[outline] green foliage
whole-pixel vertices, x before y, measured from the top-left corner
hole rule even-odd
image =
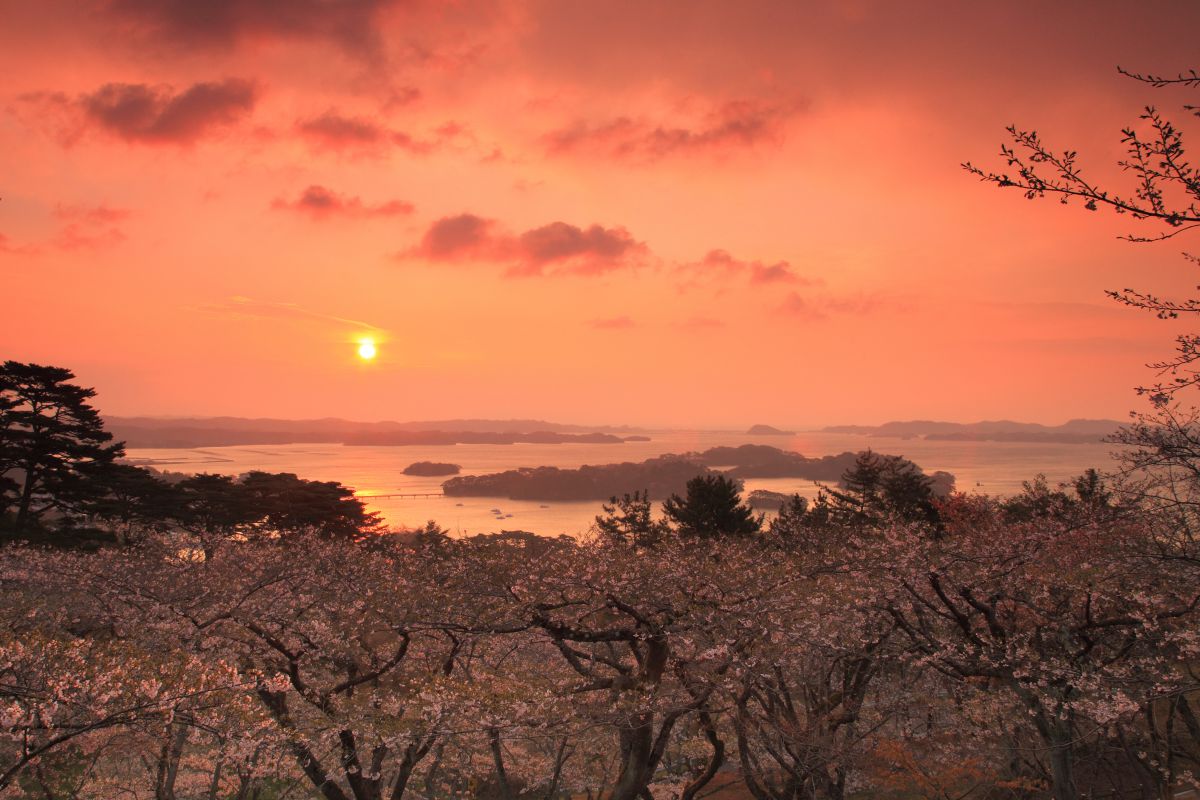
[[[674,494],[663,504],[664,515],[675,525],[675,531],[680,537],[707,539],[725,537],[742,537],[755,535],[762,531],[763,515],[755,515],[752,509],[741,502],[741,483],[721,475],[700,475],[689,481],[686,487],[686,499]]]

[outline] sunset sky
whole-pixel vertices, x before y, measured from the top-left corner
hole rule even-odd
[[[1189,128],[1183,104],[1200,102],[1193,90],[1156,90],[1118,75],[1116,67],[1170,75],[1200,65],[1200,4],[1189,2],[633,2],[441,2],[434,0],[0,0],[0,357],[65,366],[98,391],[97,406],[111,414],[343,417],[359,420],[532,417],[578,423],[718,426],[869,423],[900,419],[1064,421],[1072,417],[1121,417],[1142,403],[1131,389],[1154,379],[1144,363],[1170,356],[1177,327],[1107,301],[1103,290],[1128,287],[1186,297],[1200,278],[1180,254],[1190,243],[1130,244],[1117,235],[1152,230],[1126,218],[997,190],[963,171],[963,160],[995,168],[1008,123],[1037,129],[1055,149],[1075,148],[1096,180],[1119,185],[1120,129],[1152,102]],[[362,338],[375,341],[377,358],[358,358]]]

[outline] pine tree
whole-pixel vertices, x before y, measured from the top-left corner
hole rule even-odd
[[[608,503],[602,505],[603,514],[595,518],[595,530],[603,537],[613,541],[641,547],[652,547],[660,542],[670,530],[665,521],[653,519],[651,503],[648,492],[635,492],[631,495],[627,493],[620,498],[613,496]]]
[[[6,361],[0,369],[0,474],[7,479],[0,484],[0,512],[6,513],[15,506],[13,529],[18,534],[26,533],[49,512],[72,513],[99,494],[102,474],[123,452],[123,444],[111,442],[112,436],[105,431],[99,414],[88,402],[95,394],[95,390],[71,384],[76,375],[64,368]]]
[[[749,506],[742,504],[740,495],[741,483],[721,475],[700,475],[689,481],[686,487],[686,499],[674,494],[663,505],[663,510],[668,519],[675,524],[678,535],[687,538],[708,538],[750,536],[761,532],[764,516],[755,514]]]

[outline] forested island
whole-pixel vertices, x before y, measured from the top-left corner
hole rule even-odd
[[[450,496],[504,497],[512,499],[562,501],[602,500],[629,492],[646,491],[652,499],[660,499],[681,491],[687,482],[698,475],[715,474],[720,467],[723,474],[734,479],[757,478],[793,478],[809,481],[836,482],[854,465],[861,453],[846,452],[839,455],[812,458],[766,445],[747,444],[739,447],[715,447],[698,453],[670,454],[635,463],[630,462],[565,469],[554,467],[525,468],[484,475],[455,477],[443,483],[443,491]],[[954,476],[940,471],[928,476],[938,495],[948,494],[954,488]],[[884,456],[916,474],[925,475],[918,466],[903,458]]]
[[[425,461],[412,463],[401,472],[406,475],[415,476],[432,477],[452,475],[456,475],[461,472],[461,466],[457,464]]]

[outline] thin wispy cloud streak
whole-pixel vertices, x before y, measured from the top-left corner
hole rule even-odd
[[[385,333],[385,329],[365,321],[314,311],[293,303],[263,301],[241,296],[233,296],[224,301],[197,306],[195,310],[207,314],[223,316],[316,323],[326,326],[334,325],[359,329],[363,332]]]

